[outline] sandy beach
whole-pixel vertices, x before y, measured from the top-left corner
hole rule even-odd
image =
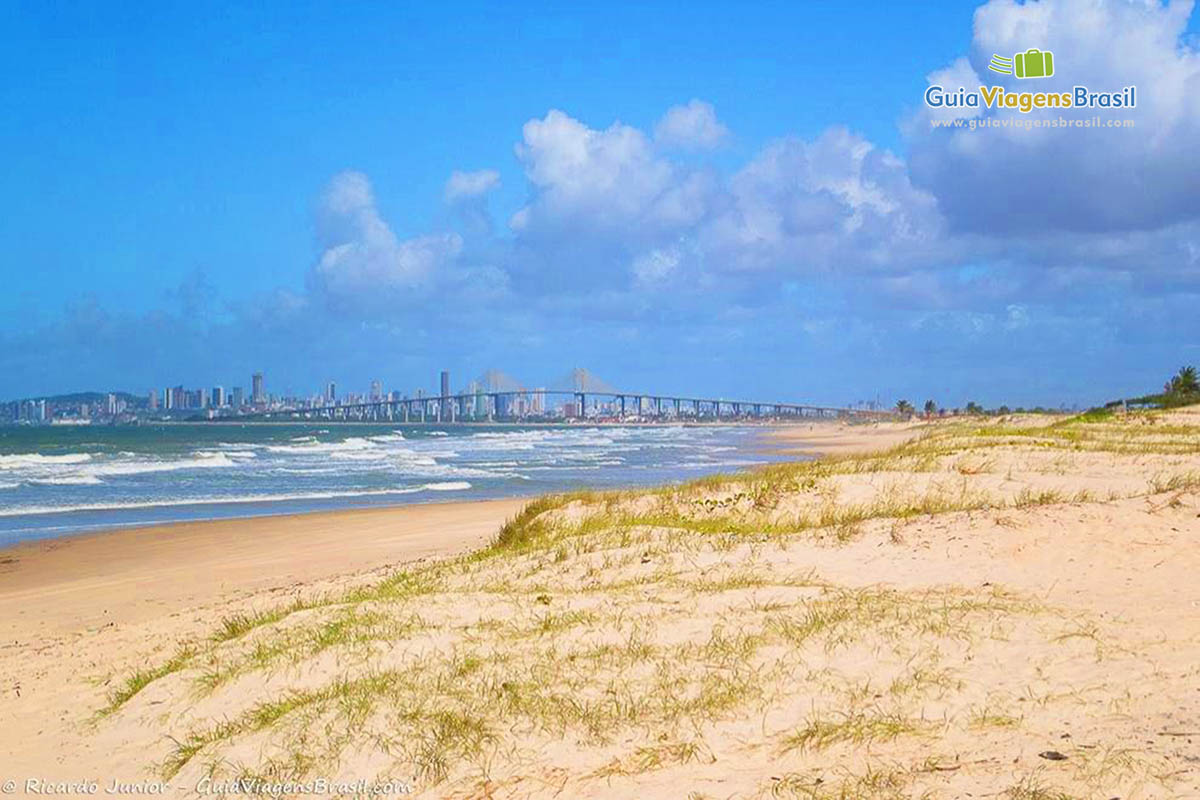
[[[0,778],[58,780],[163,781],[167,795],[192,796],[224,781],[387,780],[426,797],[1200,797],[1200,457],[1200,411],[1090,419],[1043,417],[783,429],[776,442],[827,457],[668,489],[581,495],[524,506],[520,501],[437,505],[140,529],[16,547],[0,553]]]
[[[484,545],[504,520],[522,507],[524,499],[437,504],[147,526],[23,544],[0,550],[0,640],[19,643],[53,634],[77,634],[107,625],[140,622],[184,609],[261,591],[277,592],[301,584],[424,557],[445,556]]]
[[[151,526],[27,543],[0,550],[0,764],[34,776],[60,767],[65,775],[114,774],[102,752],[92,759],[77,738],[95,695],[95,680],[112,668],[134,666],[177,641],[194,635],[231,613],[277,603],[295,593],[371,581],[398,564],[467,552],[488,543],[504,520],[515,514],[527,501],[516,499],[423,505]],[[146,769],[118,770],[121,776],[145,773]]]
[[[841,456],[890,448],[919,437],[925,428],[919,422],[867,422],[853,425],[831,425],[827,423],[798,424],[779,427],[767,434],[768,440],[785,452],[793,452],[808,455]]]

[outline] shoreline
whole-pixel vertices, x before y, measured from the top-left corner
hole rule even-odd
[[[533,495],[489,496],[462,499],[443,499],[415,500],[403,503],[387,503],[372,505],[357,505],[334,508],[295,509],[254,513],[125,522],[116,524],[98,523],[93,526],[49,529],[58,532],[48,535],[11,541],[0,540],[0,559],[8,549],[38,542],[57,541],[145,528],[167,528],[180,525],[259,520],[373,510],[384,510],[435,505],[499,501],[524,498],[528,501]],[[44,516],[85,512],[132,509],[137,510],[171,509],[208,506],[282,506],[298,502],[295,498],[281,497],[276,499],[230,500],[207,502],[174,501],[155,504],[33,512],[29,516]],[[356,492],[321,499],[332,500],[360,497]],[[409,493],[397,491],[396,496],[404,496]]]
[[[883,450],[898,446],[922,435],[929,427],[929,423],[918,421],[909,422],[875,421],[831,426],[818,423],[782,426],[767,433],[764,438],[775,441],[775,448],[778,452],[816,457],[832,457],[860,454],[874,450]]]
[[[173,509],[195,506],[224,506],[245,504],[247,508],[254,507],[257,513],[237,514],[215,514],[210,516],[95,524],[58,531],[47,535],[10,541],[0,540],[0,567],[8,551],[27,545],[154,528],[164,530],[183,525],[276,519],[284,517],[333,515],[356,510],[390,510],[421,506],[460,504],[522,498],[526,501],[542,494],[555,494],[551,491],[509,496],[488,496],[463,499],[441,498],[329,508],[294,508],[297,498],[283,497],[277,499],[263,498],[250,501],[175,502],[149,503],[143,506],[130,507],[138,510]],[[764,424],[736,423],[741,427],[761,427],[752,452],[778,455],[790,458],[799,455],[813,457],[820,454],[819,450],[794,447],[793,442],[806,442],[820,438],[836,440],[840,434],[836,433],[855,426],[832,420],[818,420],[805,423]],[[166,423],[172,426],[206,426],[212,423],[227,424],[223,421],[181,421]],[[822,429],[836,429],[832,436],[795,435],[799,429],[810,432]],[[618,427],[654,427],[659,423],[621,423]],[[246,424],[272,426],[298,424],[293,422],[251,422]],[[650,488],[658,484],[632,484],[613,488],[629,489]],[[337,422],[341,426],[377,426],[382,423]],[[30,516],[73,513],[75,509],[68,511],[40,511]],[[706,427],[710,423],[680,423],[679,427]],[[575,426],[568,424],[551,425],[545,427],[568,429]],[[78,509],[83,512],[110,510],[102,508]],[[360,496],[348,491],[341,499]],[[492,423],[453,423],[467,426]],[[409,496],[407,492],[397,491],[396,496]],[[323,500],[336,501],[339,496],[331,496]],[[278,504],[282,510],[273,510],[269,507]],[[437,423],[415,423],[435,427]]]
[[[479,548],[534,495],[500,499],[438,500],[361,508],[292,512],[126,525],[0,545],[0,638],[30,639],[40,632],[66,633],[92,630],[111,624],[129,623],[241,595],[298,585],[423,558],[442,558]],[[802,426],[765,426],[758,445],[782,456],[815,453],[794,445],[822,438],[821,449],[832,451],[838,439],[878,436],[878,432],[844,424],[812,423]]]
[[[281,589],[419,559],[448,557],[478,548],[535,496],[526,495],[503,499],[442,500],[381,506],[129,525],[12,543],[0,547],[0,638],[31,639],[40,632],[80,632],[112,624],[129,623],[246,594]],[[890,446],[895,437],[913,433],[888,429],[886,422],[857,425],[815,423],[803,426],[766,426],[759,444],[779,454],[834,454],[848,447]]]
[[[500,526],[529,501],[525,498],[444,502],[400,506],[175,523],[90,532],[74,536],[18,543],[0,550],[0,641],[29,640],[48,634],[93,630],[112,624],[130,623],[244,594],[280,589],[415,559],[458,554],[486,544]]]

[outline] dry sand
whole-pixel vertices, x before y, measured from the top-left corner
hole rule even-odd
[[[523,499],[438,504],[161,525],[28,543],[0,550],[0,766],[0,777],[38,775],[65,779],[108,776],[133,777],[147,773],[135,755],[126,765],[100,752],[88,757],[87,732],[79,726],[100,707],[95,703],[112,673],[139,665],[190,636],[198,635],[227,615],[278,602],[297,593],[373,579],[397,564],[469,551],[487,544],[501,524],[525,505]]]
[[[170,794],[190,795],[208,779],[401,780],[420,796],[605,798],[1200,797],[1200,412],[1188,411],[1068,424],[1052,418],[785,431],[782,435],[840,456],[670,491],[584,497],[523,518],[506,545],[469,557],[425,560],[396,573],[388,564],[482,544],[517,504],[481,504],[187,526],[92,537],[55,548],[31,546],[0,582],[6,644],[0,653],[0,779],[163,779]],[[241,553],[230,546],[253,524],[261,535]],[[221,586],[207,586],[204,571],[226,575]]]
[[[111,624],[130,624],[260,590],[272,590],[423,557],[452,554],[484,545],[501,523],[524,505],[523,499],[461,503],[451,503],[159,525],[28,543],[0,550],[0,643],[20,643],[54,634],[76,634]]]
[[[806,454],[820,454],[830,456],[846,455],[887,449],[919,437],[926,427],[920,422],[874,422],[850,425],[846,424],[833,425],[817,422],[780,427],[768,434],[768,438],[783,450]]]

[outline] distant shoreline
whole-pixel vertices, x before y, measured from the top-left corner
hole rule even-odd
[[[475,481],[452,490],[426,475],[435,485],[421,484],[421,475],[399,476],[397,486],[353,485],[353,479],[334,476],[321,484],[292,489],[274,486],[257,486],[225,497],[201,492],[109,500],[89,495],[34,503],[26,516],[13,506],[0,525],[0,552],[27,543],[64,540],[136,529],[166,529],[179,525],[228,522],[234,520],[266,520],[297,515],[319,515],[364,508],[387,509],[536,496],[584,488],[603,489],[663,485],[714,471],[742,470],[758,464],[795,459],[796,455],[771,435],[787,426],[764,424],[719,425],[687,424],[530,425],[494,423],[414,424],[347,422],[250,422],[222,421],[217,427],[206,421],[182,421],[143,426],[100,426],[95,430],[121,437],[120,430],[142,430],[156,442],[155,428],[162,431],[162,436],[217,447],[213,439],[233,435],[231,441],[258,441],[252,430],[272,438],[271,430],[291,430],[305,435],[331,432],[335,439],[403,428],[414,430],[409,438],[423,440],[440,430],[471,438],[475,431],[495,430],[502,437],[533,432],[533,441],[571,441],[575,433],[587,437],[587,430],[641,430],[648,434],[626,434],[636,440],[657,440],[656,429],[710,430],[719,438],[718,428],[735,428],[739,433],[729,432],[743,454],[732,458],[745,464],[704,467],[703,459],[694,463],[684,459],[672,467],[671,457],[652,474],[639,471],[636,460],[630,473],[620,466],[605,473],[578,473],[559,486],[549,472],[529,472],[538,479],[535,483],[514,482],[508,486],[484,486]],[[53,442],[77,439],[82,432],[72,428],[64,437],[47,431],[31,435]],[[706,440],[709,434],[679,435],[683,441]],[[817,427],[811,424],[797,427],[811,434]],[[234,435],[235,430],[247,431],[242,438]],[[510,470],[521,471],[515,462]]]
[[[0,546],[0,636],[30,636],[42,624],[63,633],[118,620],[130,622],[167,608],[185,607],[229,595],[337,575],[426,556],[443,556],[483,546],[503,523],[535,497],[526,495],[500,499],[451,499],[360,508],[285,513],[119,526]],[[758,443],[766,450],[781,455],[837,453],[841,442],[855,447],[888,445],[898,433],[882,425],[831,425],[814,421],[802,426],[765,426]],[[23,604],[38,597],[37,609]],[[811,430],[816,424],[828,430]]]
[[[11,542],[0,542],[0,556],[17,549],[129,532],[154,530],[168,533],[173,529],[199,525],[230,525],[240,523],[254,525],[292,518],[334,518],[342,514],[395,511],[406,509],[481,503],[500,503],[515,499],[525,503],[538,494],[510,497],[454,498],[450,497],[391,503],[373,506],[328,509],[263,511],[241,515],[223,515],[165,520],[136,521],[82,529],[58,536],[43,537]],[[846,431],[851,426],[826,420],[812,420],[807,423],[787,425],[763,425],[754,452],[778,455],[783,462],[798,456],[816,457],[854,451],[866,447],[876,447],[911,438],[906,428],[897,431],[879,430],[879,424],[871,423],[862,424],[863,432],[856,434]],[[373,426],[381,423],[338,422],[347,426]],[[752,471],[774,462],[767,462],[736,471]],[[254,425],[283,425],[291,423],[257,422]],[[204,422],[170,424],[180,426],[209,424]],[[271,505],[271,501],[263,500],[262,505]]]

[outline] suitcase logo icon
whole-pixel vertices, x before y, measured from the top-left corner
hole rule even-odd
[[[1054,66],[1053,53],[1047,50],[1043,51],[1036,48],[1031,48],[1023,53],[1017,53],[1011,58],[994,54],[988,66],[989,70],[1003,74],[1013,75],[1020,79],[1049,77],[1054,74]]]

